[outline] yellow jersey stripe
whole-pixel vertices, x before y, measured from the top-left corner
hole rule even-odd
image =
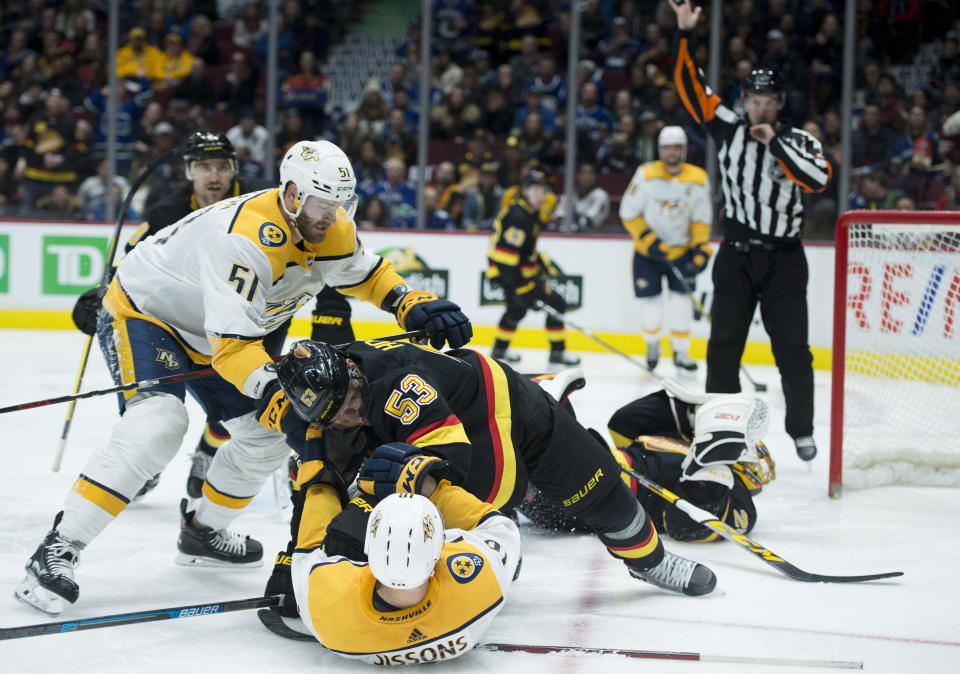
[[[113,490],[92,480],[81,474],[73,484],[72,491],[100,508],[109,514],[115,517],[123,511],[130,501]]]
[[[241,509],[247,506],[251,502],[254,497],[237,497],[224,493],[214,488],[209,482],[204,481],[202,488],[202,492],[205,497],[213,503],[220,506],[233,509]]]

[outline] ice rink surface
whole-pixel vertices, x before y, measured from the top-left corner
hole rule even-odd
[[[851,585],[810,584],[789,580],[750,554],[727,542],[701,545],[666,543],[672,550],[710,565],[720,579],[718,592],[700,599],[673,595],[636,580],[590,536],[546,533],[524,525],[524,569],[505,607],[486,635],[484,641],[697,652],[716,655],[863,661],[865,671],[898,674],[960,672],[960,492],[955,489],[892,487],[849,492],[833,503],[826,496],[829,384],[826,372],[816,372],[817,438],[821,453],[811,467],[800,463],[782,427],[783,400],[774,368],[749,366],[752,375],[770,385],[767,397],[774,418],[767,442],[776,460],[778,477],[757,499],[759,522],[751,536],[801,569],[824,574],[855,574],[902,570],[906,575],[899,579]],[[191,426],[184,446],[152,493],[127,509],[83,554],[78,572],[81,599],[62,614],[61,620],[262,595],[273,554],[286,544],[287,526],[280,522],[270,482],[233,527],[262,540],[268,559],[264,568],[232,571],[182,568],[173,564],[178,527],[178,506],[189,465],[189,454],[202,428],[202,414],[190,401]],[[22,674],[72,671],[106,673],[193,671],[239,674],[248,672],[369,671],[371,667],[323,653],[317,644],[286,641],[264,630],[252,610],[227,614],[5,641],[0,646],[0,671]],[[0,497],[0,628],[53,620],[11,598],[26,560],[49,528],[65,494],[92,449],[104,443],[116,418],[115,398],[106,396],[79,402],[62,471],[50,470],[66,408],[60,405],[0,415],[0,446],[3,488]],[[0,330],[0,407],[70,393],[85,337],[78,333]],[[674,673],[827,671],[793,667],[627,659],[619,656],[514,654],[475,651],[450,663],[431,665],[430,671],[487,672],[669,672]],[[605,432],[607,418],[617,407],[657,387],[641,370],[613,355],[585,354],[586,388],[572,396],[580,420]],[[94,348],[83,390],[111,386],[99,352]],[[545,351],[528,351],[519,370],[536,371],[545,367]],[[658,372],[672,376],[673,365],[665,361]]]

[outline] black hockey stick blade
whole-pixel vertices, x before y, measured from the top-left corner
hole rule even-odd
[[[494,643],[477,644],[477,649],[500,652],[519,652],[535,654],[549,654],[554,653],[576,655],[580,654],[617,655],[632,658],[647,659],[692,661],[766,665],[824,668],[863,669],[863,663],[859,661],[800,659],[756,656],[722,655],[712,655],[695,652],[665,651],[592,647]]]
[[[268,609],[260,609],[257,613],[260,622],[271,632],[276,635],[289,640],[302,641],[311,641],[316,642],[316,640],[312,635],[298,631],[290,627],[284,622],[283,618],[278,612]]]
[[[792,579],[805,582],[848,583],[869,581],[902,576],[903,572],[898,571],[863,575],[827,575],[811,573],[800,569],[774,553],[758,542],[740,533],[724,522],[715,518],[713,514],[698,507],[674,493],[633,470],[623,467],[623,471],[631,476],[650,491],[671,503],[697,523],[710,529],[726,539],[739,545],[773,567],[784,575]]]
[[[103,389],[95,390],[36,401],[17,404],[0,408],[0,414],[88,398],[113,393],[132,390],[146,389],[164,384],[186,381],[217,374],[213,368],[195,370],[158,378],[139,381]],[[422,337],[426,334],[424,330],[416,330],[377,338],[371,341],[396,341],[404,339],[417,339]],[[336,345],[342,347],[348,345]],[[282,356],[275,359],[280,360]]]
[[[95,629],[115,626],[218,614],[281,605],[282,597],[278,595],[270,596],[193,605],[187,605],[168,608],[139,611],[82,619],[5,628],[0,628],[0,640],[5,640]]]

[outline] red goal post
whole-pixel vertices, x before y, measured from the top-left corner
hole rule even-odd
[[[896,483],[907,484],[960,485],[960,212],[879,211],[849,211],[839,218],[836,229],[832,385],[831,443],[829,496],[839,498],[843,482],[864,487]]]

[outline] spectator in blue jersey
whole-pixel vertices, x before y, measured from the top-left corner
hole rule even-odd
[[[397,228],[411,228],[415,225],[416,217],[416,191],[413,185],[406,179],[407,169],[406,163],[398,158],[392,158],[386,162],[386,179],[378,184],[371,195],[381,201],[389,212],[389,226]]]
[[[514,134],[518,133],[525,125],[527,116],[532,113],[536,113],[539,117],[541,129],[551,133],[557,129],[556,113],[543,103],[542,97],[540,93],[531,89],[526,93],[526,104],[518,108],[514,114],[512,132]]]
[[[642,44],[631,38],[626,18],[617,16],[612,23],[612,32],[610,36],[601,40],[598,45],[598,49],[604,58],[604,65],[605,69],[622,71],[627,69],[634,59],[644,49]]]
[[[576,109],[576,126],[578,134],[578,140],[582,143],[587,140],[594,145],[599,145],[613,129],[613,119],[609,111],[604,107],[599,99],[596,85],[588,81],[581,90],[580,102]]]
[[[439,196],[438,191],[433,185],[429,185],[424,188],[425,220],[425,228],[433,230],[452,230],[456,228],[455,222],[449,213],[438,207],[438,202]]]
[[[531,81],[528,88],[528,92],[540,94],[542,106],[555,113],[560,110],[565,103],[568,89],[567,82],[557,74],[556,60],[551,56],[545,54],[540,60],[537,66],[537,74]]]
[[[146,80],[129,78],[118,81],[118,106],[116,122],[117,142],[117,173],[124,175],[128,173],[133,162],[139,122],[152,95]],[[106,157],[107,136],[109,125],[109,120],[106,114],[109,89],[107,85],[99,91],[93,93],[84,100],[84,108],[93,115],[94,135],[94,155],[97,159]]]

